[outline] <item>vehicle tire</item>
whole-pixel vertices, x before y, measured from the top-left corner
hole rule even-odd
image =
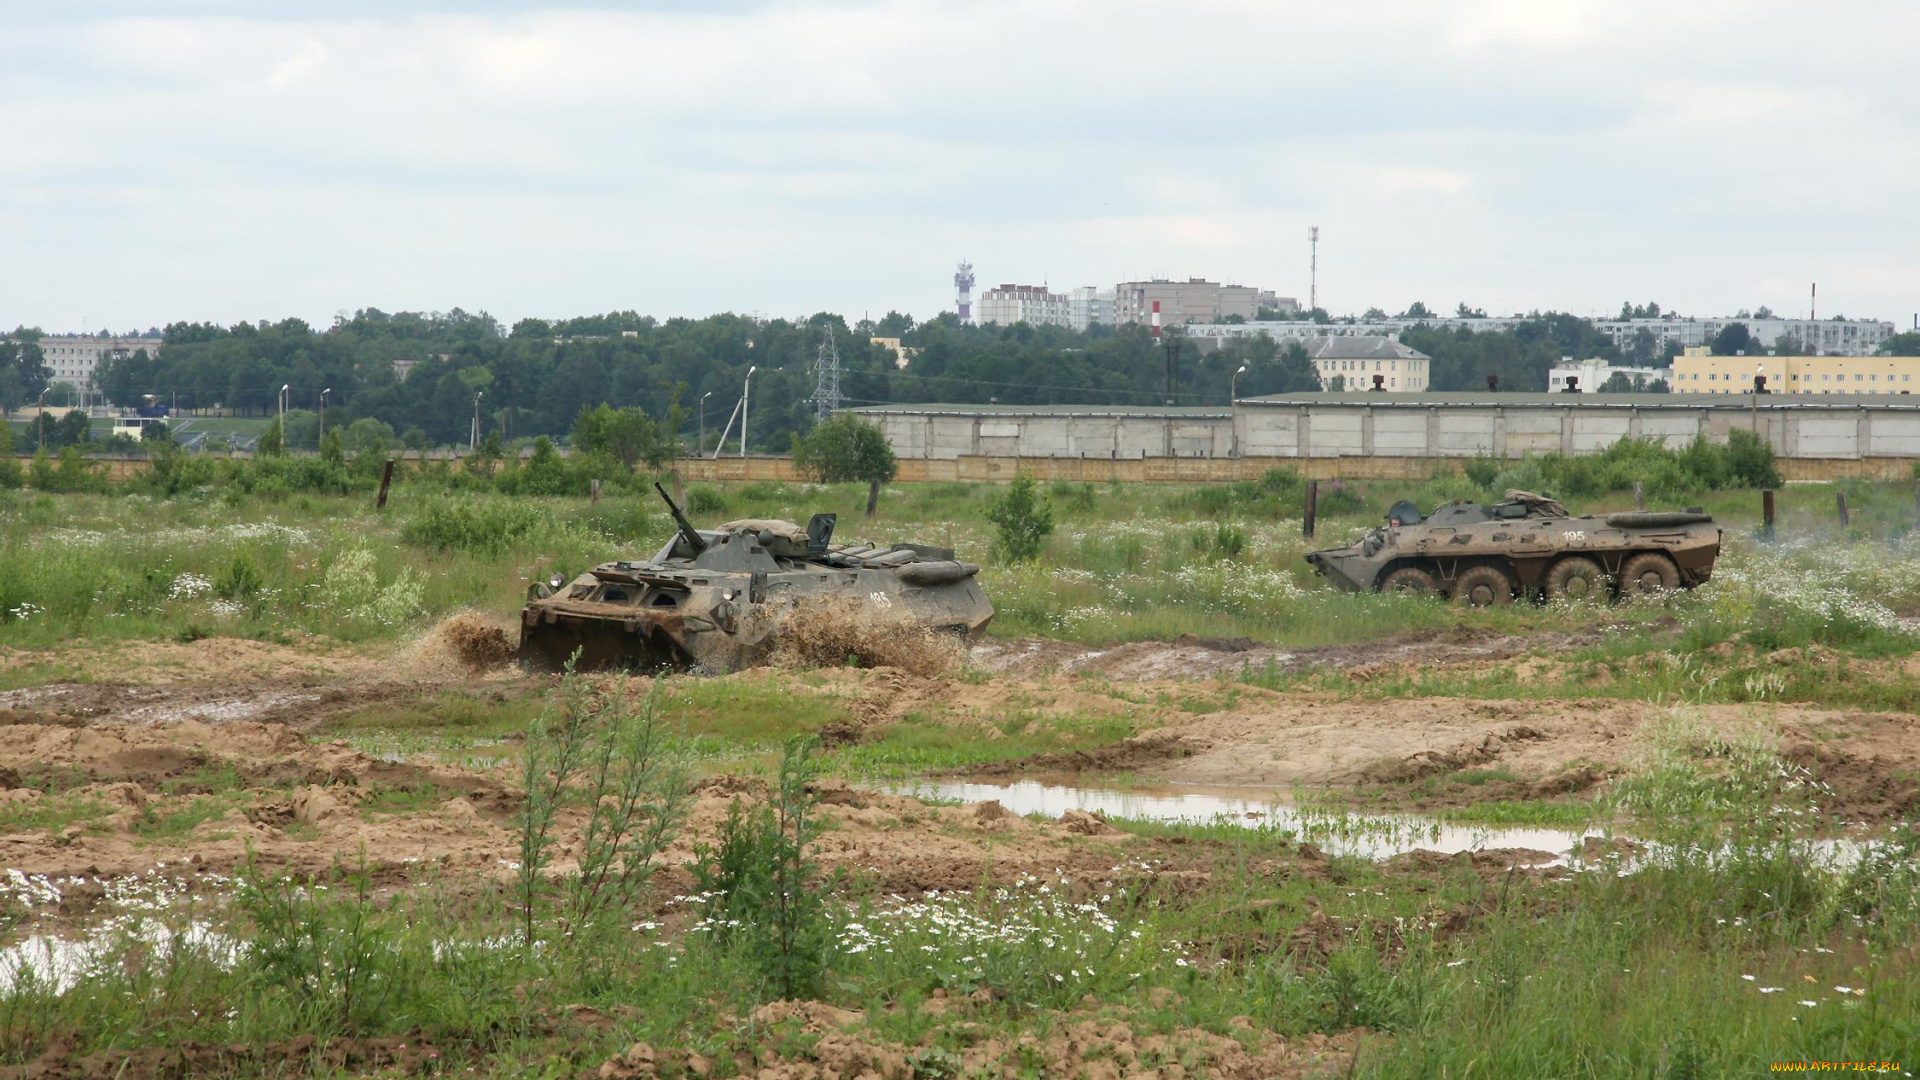
[[[1431,573],[1418,567],[1407,566],[1394,569],[1382,580],[1379,591],[1383,593],[1398,594],[1421,598],[1430,598],[1437,594],[1437,584]]]
[[[1507,606],[1513,599],[1513,582],[1505,572],[1495,567],[1482,565],[1469,568],[1460,574],[1455,583],[1452,595],[1454,601],[1464,606],[1479,607]]]
[[[1660,597],[1679,588],[1679,572],[1671,558],[1659,552],[1648,552],[1636,555],[1627,560],[1622,569],[1619,584],[1623,598]]]
[[[1574,602],[1605,601],[1609,595],[1608,581],[1602,567],[1591,559],[1577,556],[1562,559],[1549,568],[1543,583],[1547,599]]]

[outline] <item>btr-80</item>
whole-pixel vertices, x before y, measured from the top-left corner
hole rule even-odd
[[[1517,596],[1539,594],[1548,599],[1580,600],[1655,595],[1698,585],[1710,578],[1722,536],[1711,515],[1695,512],[1632,512],[1574,517],[1556,500],[1522,491],[1508,491],[1504,501],[1488,505],[1453,501],[1423,516],[1411,502],[1401,501],[1389,511],[1388,522],[1350,546],[1309,552],[1304,558],[1320,573],[1347,589],[1445,596],[1474,607],[1508,604]]]

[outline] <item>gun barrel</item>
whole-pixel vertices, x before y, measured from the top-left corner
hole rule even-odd
[[[661,497],[665,502],[676,524],[681,537],[685,540],[695,554],[703,552],[708,546],[671,497],[657,481],[654,486]]]

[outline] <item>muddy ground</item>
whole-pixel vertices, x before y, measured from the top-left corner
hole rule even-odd
[[[428,640],[391,655],[339,655],[319,646],[209,640],[183,645],[126,646],[61,656],[61,667],[89,671],[98,681],[53,683],[0,694],[0,804],[13,820],[39,823],[0,835],[0,867],[54,875],[125,873],[184,858],[224,872],[247,855],[314,870],[361,850],[377,866],[497,867],[510,858],[518,782],[511,765],[487,769],[425,761],[384,761],[309,734],[330,716],[452,692],[532,696],[551,681]],[[1417,809],[1497,799],[1580,797],[1631,768],[1646,749],[1641,733],[1672,710],[1652,703],[1614,700],[1341,699],[1329,694],[1272,692],[1229,680],[1245,663],[1318,664],[1365,676],[1383,665],[1489,664],[1576,643],[1454,632],[1354,648],[1280,653],[1233,642],[1181,641],[1090,650],[1039,642],[990,643],[975,649],[975,674],[917,675],[893,669],[750,673],[735,678],[790,679],[792,693],[822,697],[845,716],[831,727],[838,743],[872,739],[906,718],[974,728],[981,739],[1003,738],[1007,718],[1121,718],[1138,734],[1120,743],[1008,761],[976,774],[1130,773],[1130,782],[1366,791]],[[945,808],[839,787],[828,794],[837,826],[824,843],[827,864],[873,874],[890,889],[943,888],[1046,866],[1110,866],[1132,840],[1094,821],[1036,824],[991,808]],[[1772,705],[1691,707],[1706,731],[1769,727],[1786,755],[1833,788],[1832,807],[1849,821],[1886,822],[1920,806],[1920,721],[1911,716]],[[707,835],[745,780],[709,779],[696,808],[689,836]],[[1468,769],[1481,773],[1474,784],[1443,783]],[[14,654],[5,665],[47,661]]]

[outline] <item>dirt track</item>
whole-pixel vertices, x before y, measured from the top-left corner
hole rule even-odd
[[[302,734],[333,713],[447,692],[538,692],[540,681],[509,669],[467,671],[443,658],[412,664],[248,643],[200,643],[143,650],[145,665],[121,665],[122,682],[58,684],[0,694],[0,806],[16,812],[78,806],[85,812],[0,837],[0,866],[48,874],[114,874],[193,857],[205,868],[229,869],[251,849],[263,858],[316,870],[363,849],[375,865],[398,868],[417,862],[484,870],[511,859],[517,781],[510,768],[487,771],[434,762],[388,762]],[[1185,641],[1091,652],[1033,643],[982,646],[978,664],[1003,672],[996,677],[918,676],[891,669],[832,669],[793,679],[793,694],[822,695],[846,712],[835,737],[858,742],[913,714],[1000,739],[1007,718],[1120,718],[1140,734],[1121,743],[1009,762],[1004,772],[1129,772],[1139,779],[1279,788],[1361,784],[1385,792],[1466,769],[1498,770],[1498,780],[1436,796],[1430,785],[1402,805],[1577,794],[1623,772],[1642,750],[1639,733],[1669,709],[1633,701],[1341,700],[1328,695],[1272,692],[1216,679],[1256,650]],[[907,799],[836,789],[828,794],[837,827],[825,840],[827,864],[872,872],[894,889],[972,884],[989,865],[1006,874],[1064,866],[1105,869],[1131,841],[1096,824],[1036,824],[991,810],[928,808]],[[1708,727],[1771,726],[1786,757],[1806,764],[1835,791],[1833,808],[1850,820],[1889,821],[1920,807],[1920,720],[1910,716],[1775,706],[1711,706],[1691,710]],[[1444,637],[1320,655],[1329,664],[1412,656],[1419,663],[1486,663],[1519,650],[1514,639],[1449,640]],[[710,834],[742,782],[718,777],[701,793],[690,835]]]

